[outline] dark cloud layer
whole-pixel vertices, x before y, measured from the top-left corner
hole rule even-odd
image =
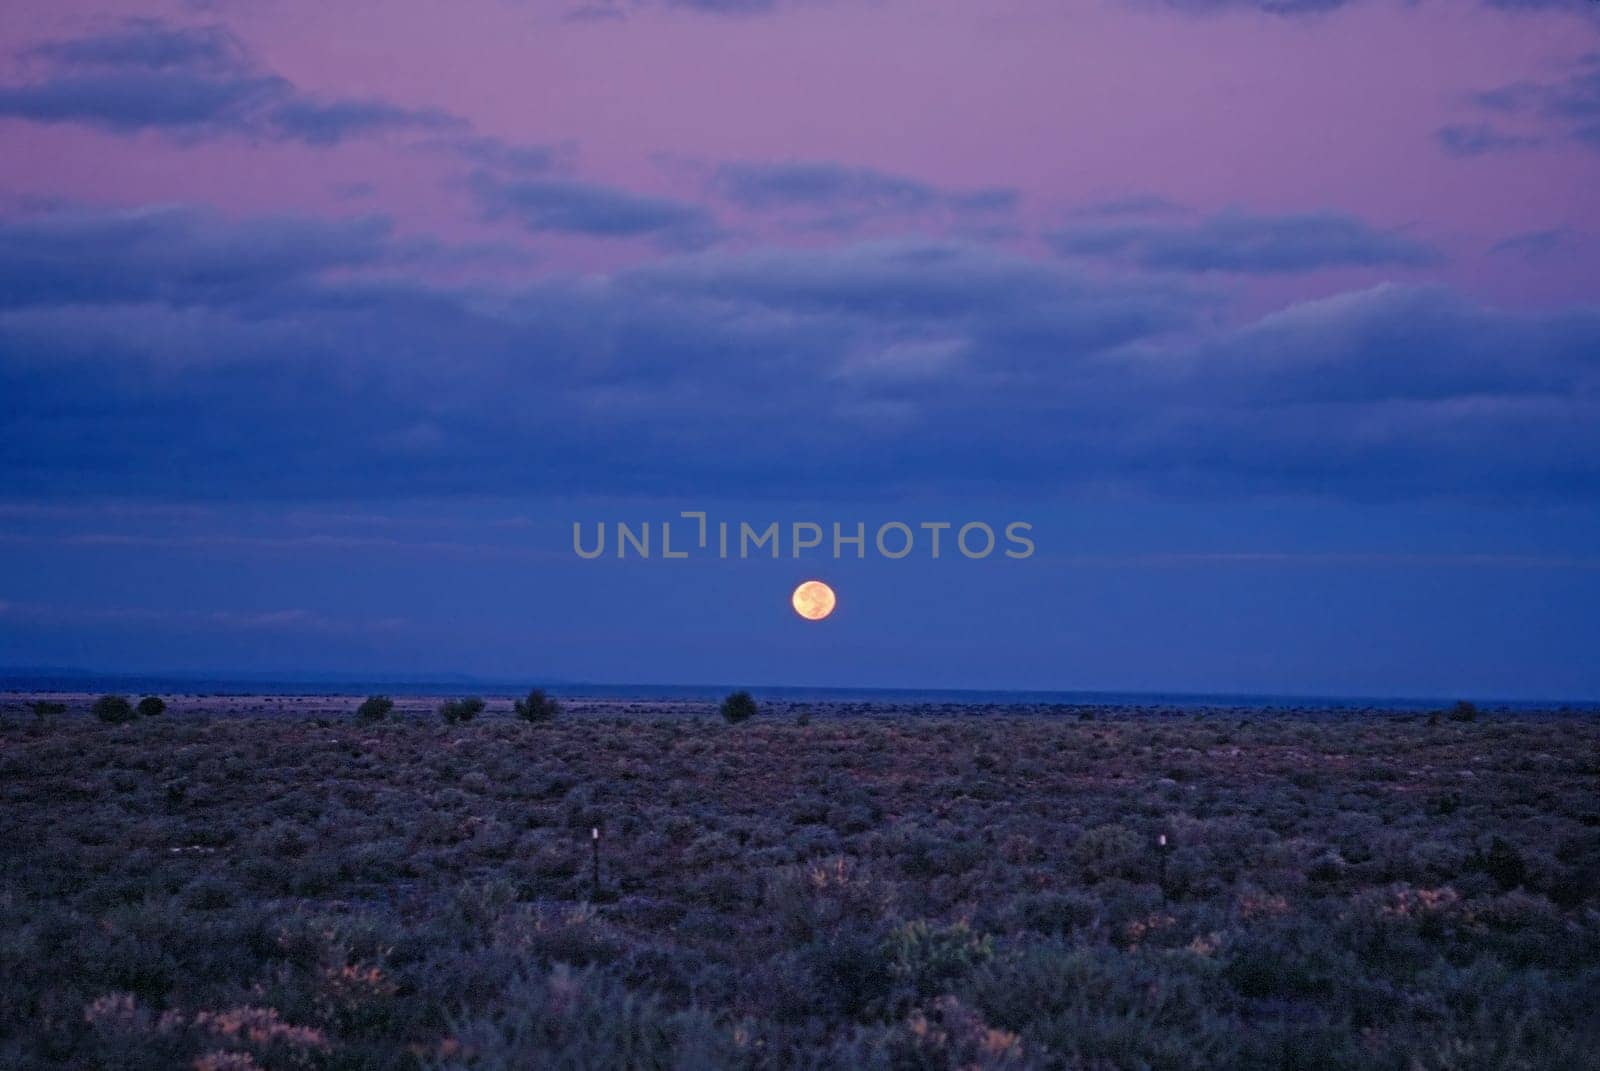
[[[484,170],[473,175],[469,185],[483,213],[490,219],[512,219],[531,232],[581,235],[596,238],[647,238],[669,247],[694,247],[710,243],[717,231],[711,214],[697,205],[661,197],[642,195],[606,185],[559,179],[502,178]]]
[[[1443,148],[1454,155],[1472,156],[1565,143],[1600,151],[1600,53],[1591,53],[1558,77],[1544,81],[1520,81],[1475,94],[1470,102],[1478,114],[1486,117],[1470,123],[1446,125],[1436,133]]]
[[[1536,148],[1548,144],[1548,140],[1541,136],[1509,133],[1491,124],[1479,122],[1463,124],[1451,124],[1438,129],[1435,135],[1441,147],[1451,155],[1461,157],[1483,156],[1491,153]]]
[[[389,224],[379,217],[330,222],[293,217],[263,217],[241,223],[228,222],[209,210],[172,207],[109,213],[73,212],[0,220],[0,309],[157,303],[169,307],[242,303],[268,290],[306,280],[326,270],[375,262],[387,247]]]
[[[123,133],[154,129],[188,139],[228,135],[296,140],[319,146],[392,130],[435,131],[465,128],[465,122],[438,110],[405,108],[383,100],[317,96],[302,92],[282,77],[260,68],[237,39],[221,27],[173,27],[152,19],[127,20],[114,30],[33,46],[24,57],[44,63],[45,70],[34,80],[0,87],[0,115],[45,123],[81,123]]]
[[[348,272],[393,255],[383,222],[224,221],[202,212],[13,218],[0,233],[0,277],[10,298],[0,315],[0,464],[15,495],[111,494],[131,498],[561,492],[756,495],[1022,488],[1040,492],[1108,482],[1182,494],[1288,491],[1358,496],[1414,495],[1591,497],[1600,492],[1600,310],[1501,313],[1439,288],[1386,287],[1305,303],[1234,330],[1205,330],[1211,307],[1179,283],[1091,281],[1058,265],[948,242],[876,242],[823,251],[779,248],[683,255],[606,277],[549,280],[514,291],[432,287]]]
[[[119,30],[92,34],[78,38],[43,42],[25,51],[24,56],[61,65],[106,66],[153,70],[206,68],[213,70],[245,66],[248,58],[239,41],[225,29],[217,26],[193,27],[172,27],[154,18],[128,19]]]
[[[741,17],[772,14],[795,6],[804,0],[595,0],[575,5],[567,10],[564,16],[567,21],[584,22],[600,22],[626,19],[631,10],[649,5],[713,16]]]
[[[723,164],[715,170],[711,186],[718,195],[747,210],[870,213],[880,215],[910,215],[939,210],[957,213],[983,213],[1007,211],[1015,207],[1019,197],[1015,189],[993,188],[965,191],[947,191],[916,179],[867,168],[849,167],[834,163],[792,161],[788,162],[743,162]]]
[[[1426,245],[1394,233],[1377,230],[1355,218],[1331,213],[1268,216],[1230,210],[1196,222],[1170,218],[1074,227],[1047,236],[1052,246],[1062,255],[1118,258],[1151,270],[1193,272],[1215,271],[1260,274],[1288,273],[1336,267],[1425,266],[1438,261],[1438,255]]]
[[[709,15],[738,17],[773,14],[800,6],[805,0],[596,0],[571,7],[566,17],[573,20],[591,21],[621,19],[632,9],[654,3],[664,7]],[[1122,0],[1130,5],[1199,16],[1241,11],[1286,17],[1322,15],[1355,5],[1363,0]],[[1488,7],[1511,12],[1583,12],[1592,8],[1593,0],[1479,0]]]
[[[1144,3],[1190,14],[1210,14],[1231,11],[1257,11],[1271,15],[1298,16],[1321,14],[1352,6],[1362,0],[1131,0],[1136,3]],[[1481,0],[1488,7],[1506,11],[1541,12],[1556,11],[1582,12],[1592,9],[1592,0]]]

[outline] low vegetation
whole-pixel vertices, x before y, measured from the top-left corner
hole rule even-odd
[[[118,695],[103,695],[94,701],[90,709],[92,714],[100,721],[112,724],[122,724],[134,720],[137,715],[134,707],[126,697]]]
[[[517,716],[527,721],[536,723],[552,721],[561,714],[561,706],[558,700],[548,695],[541,689],[532,689],[525,699],[514,700],[514,711]]]
[[[390,697],[381,695],[374,695],[366,698],[356,710],[356,718],[358,722],[369,724],[384,721],[394,709],[394,702]]]
[[[481,697],[468,697],[467,698],[447,700],[439,706],[438,711],[442,719],[448,724],[461,724],[472,721],[485,709],[486,703]]]
[[[1201,717],[1059,716],[857,713],[775,704],[736,732],[714,717],[600,717],[577,710],[532,734],[507,713],[447,726],[416,708],[369,725],[334,716],[212,716],[177,705],[175,713],[113,730],[88,717],[0,718],[0,1067],[150,1069],[780,1068],[1399,1069],[1406,1071],[1593,1067],[1600,1002],[1600,723],[1583,717],[1481,715],[1473,722],[1379,715],[1340,719],[1213,712]]]
[[[749,691],[736,691],[725,698],[721,704],[720,711],[724,720],[731,724],[739,724],[759,714],[759,707]]]

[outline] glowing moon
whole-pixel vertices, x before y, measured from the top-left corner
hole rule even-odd
[[[794,609],[798,615],[807,620],[819,621],[829,616],[836,607],[836,597],[834,591],[827,584],[817,580],[809,580],[802,583],[794,590],[791,601]]]

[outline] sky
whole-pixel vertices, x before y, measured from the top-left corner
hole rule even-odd
[[[1586,0],[361,0],[332,4],[292,0],[12,0],[0,36],[0,666],[157,673],[468,674],[498,680],[1600,700],[1600,5]],[[689,538],[688,510],[739,526],[818,524],[820,549],[663,559],[660,527]],[[580,557],[573,537],[621,522],[654,528],[652,557]],[[924,524],[986,524],[1003,537],[992,555],[932,554]],[[832,618],[802,623],[787,606],[792,587],[815,576],[839,592]],[[918,537],[905,558],[879,554],[872,535],[893,521]],[[1005,556],[1010,523],[1027,524],[1032,554]],[[832,525],[867,541],[832,554]]]

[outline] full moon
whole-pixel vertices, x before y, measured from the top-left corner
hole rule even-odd
[[[800,584],[794,591],[791,599],[794,610],[803,618],[813,621],[819,621],[829,616],[836,607],[836,597],[834,591],[826,583],[816,580],[809,580]]]

